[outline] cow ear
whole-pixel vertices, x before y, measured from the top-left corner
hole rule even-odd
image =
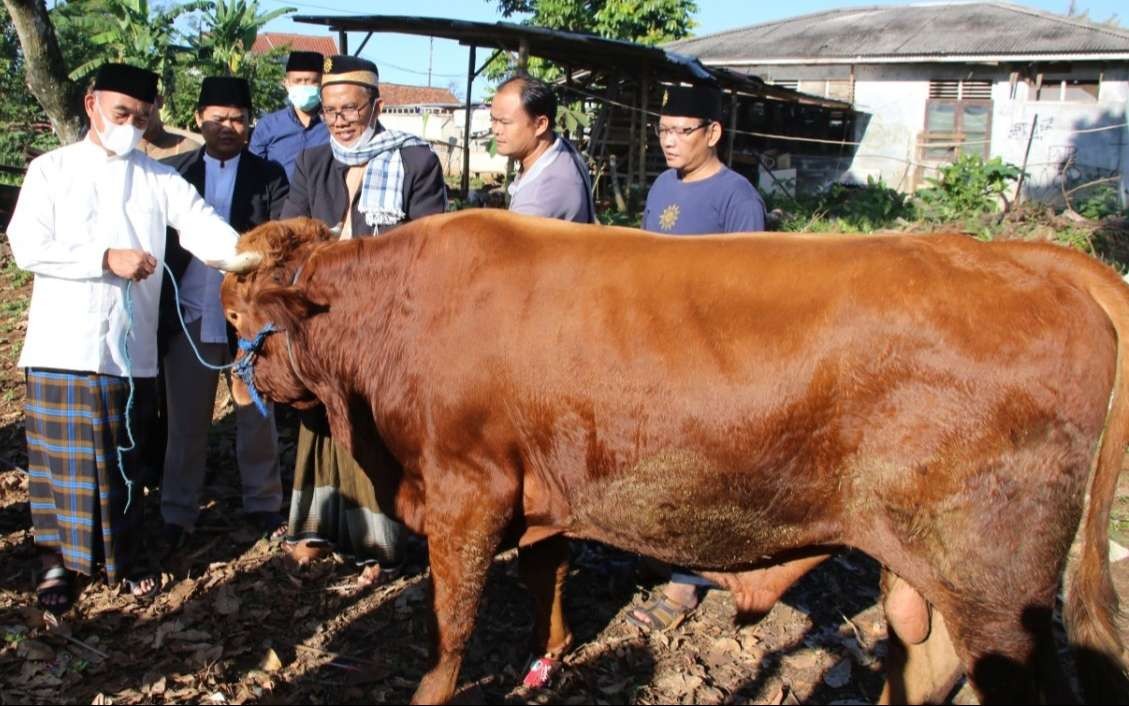
[[[296,287],[289,286],[266,289],[256,296],[254,306],[262,312],[267,321],[282,329],[293,330],[299,322],[329,310],[325,304],[314,301],[302,290]]]

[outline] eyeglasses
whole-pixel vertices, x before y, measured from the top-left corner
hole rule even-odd
[[[359,121],[362,112],[371,105],[367,103],[358,107],[345,107],[339,110],[325,110],[319,111],[323,121],[328,124],[336,123],[338,117],[349,123]]]
[[[654,132],[661,140],[669,136],[674,136],[680,138],[687,138],[694,132],[698,130],[709,126],[711,122],[705,122],[693,127],[664,127],[656,124]]]

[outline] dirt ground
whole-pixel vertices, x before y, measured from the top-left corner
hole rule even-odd
[[[73,611],[61,622],[35,609],[32,588],[36,565],[28,505],[22,420],[23,377],[14,366],[23,332],[28,285],[0,258],[0,540],[0,703],[405,703],[425,669],[427,648],[426,547],[422,541],[412,542],[407,575],[388,585],[361,592],[355,589],[356,568],[338,558],[298,569],[242,521],[230,409],[220,405],[210,442],[207,507],[187,547],[167,569],[164,592],[150,605],[140,605],[97,582],[86,587]],[[566,603],[578,644],[550,690],[530,695],[518,687],[531,627],[531,610],[511,552],[497,557],[460,680],[463,701],[495,703],[873,703],[881,688],[880,670],[886,647],[886,628],[876,601],[878,565],[858,552],[841,555],[804,578],[759,624],[736,626],[731,597],[713,590],[693,617],[672,632],[647,636],[624,621],[625,612],[648,596],[653,583],[642,579],[633,557],[596,545],[576,543]],[[1112,525],[1116,539],[1129,545],[1129,474],[1124,475]],[[283,468],[292,467],[295,436],[293,419],[282,415]],[[1113,565],[1120,594],[1129,596],[1129,560]],[[159,527],[158,494],[147,495],[148,527],[154,535]],[[974,703],[970,689],[961,687],[953,702]]]

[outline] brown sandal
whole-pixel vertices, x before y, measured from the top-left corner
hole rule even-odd
[[[401,566],[382,566],[378,563],[370,563],[363,566],[362,570],[357,579],[357,586],[359,590],[365,590],[390,583],[400,577],[401,573]]]
[[[660,595],[659,597],[641,606],[634,608],[626,617],[627,621],[645,631],[658,631],[662,632],[676,628],[696,609],[697,605],[689,606],[676,602],[664,595]],[[636,613],[646,617],[638,617]]]
[[[300,567],[332,554],[332,543],[319,539],[304,539],[292,540],[286,539],[281,544],[282,548]]]

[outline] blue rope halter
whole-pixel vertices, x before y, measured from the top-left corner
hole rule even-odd
[[[222,371],[230,369],[245,383],[253,402],[262,416],[266,417],[268,413],[265,403],[256,389],[253,379],[253,368],[255,360],[269,335],[280,330],[268,321],[251,340],[238,338],[238,347],[244,354],[241,358],[227,365],[215,365],[205,361],[189,333],[181,311],[179,287],[168,263],[162,263],[172,283],[178,318],[185,336],[198,361],[209,370]],[[127,500],[123,513],[127,513],[131,504],[134,481],[128,478],[124,466],[124,454],[136,448],[131,421],[135,395],[135,385],[132,373],[132,359],[129,351],[128,340],[133,330],[134,306],[132,293],[133,281],[126,282],[124,294],[124,306],[126,314],[126,325],[122,333],[120,344],[124,362],[124,372],[128,381],[129,389],[126,405],[124,424],[129,445],[116,447],[119,470],[127,490]]]

